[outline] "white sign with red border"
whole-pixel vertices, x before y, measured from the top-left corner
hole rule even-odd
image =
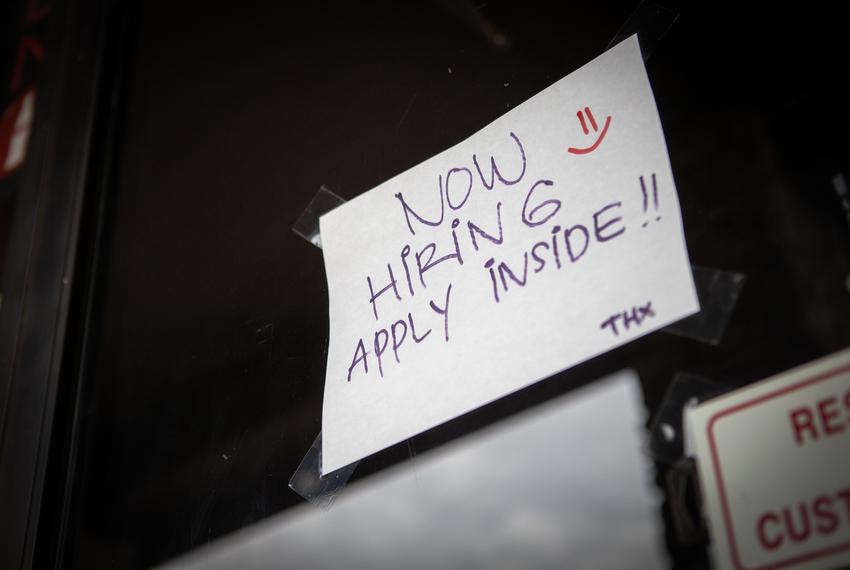
[[[689,411],[686,419],[690,439],[697,457],[704,508],[712,538],[715,567],[752,570],[840,568],[850,564],[850,350],[846,350],[704,403]]]

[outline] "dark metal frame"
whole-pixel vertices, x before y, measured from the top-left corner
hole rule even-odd
[[[96,118],[102,111],[101,72],[109,11],[105,1],[85,2],[53,2],[38,86],[39,93],[27,161],[18,174],[21,183],[9,244],[9,254],[3,274],[4,301],[0,317],[0,500],[0,559],[6,569],[32,568],[42,521],[43,496],[54,431],[54,420],[63,367],[72,294],[89,280],[87,275],[77,275],[78,246],[86,192],[98,167],[91,161]]]

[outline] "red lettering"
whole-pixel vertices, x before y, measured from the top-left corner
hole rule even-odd
[[[845,504],[847,511],[847,517],[850,522],[850,488],[845,488],[836,493],[837,497],[843,500]]]
[[[818,402],[818,409],[821,421],[827,435],[832,435],[844,431],[844,426],[840,423],[837,422],[833,423],[833,420],[839,417],[839,411],[836,409],[837,405],[837,399],[834,395]],[[829,406],[831,409],[827,409]]]
[[[773,550],[777,548],[782,544],[783,538],[781,532],[775,535],[775,538],[771,539],[768,537],[765,528],[768,523],[778,524],[780,521],[778,516],[774,512],[769,512],[762,515],[759,519],[757,525],[757,535],[762,547],[768,550]]]
[[[787,507],[783,508],[783,515],[786,529],[791,540],[795,542],[800,542],[804,541],[809,537],[811,530],[809,523],[809,519],[807,505],[803,502],[798,503],[798,510],[800,514],[801,522],[801,529],[795,528],[794,519],[791,508]]]
[[[790,420],[793,430],[795,441],[798,446],[802,445],[804,441],[803,435],[805,430],[808,430],[813,440],[818,440],[818,433],[813,424],[813,415],[811,411],[808,407],[802,407],[791,410],[790,415]]]
[[[846,411],[850,412],[850,390],[848,390],[848,391],[844,396],[844,407],[848,410]],[[848,423],[850,423],[850,414],[848,414]]]
[[[802,543],[815,536],[828,536],[838,531],[844,532],[850,525],[850,486],[829,494],[822,494],[810,499],[798,502],[795,506],[785,506],[775,511],[767,511],[758,518],[755,529],[758,542],[764,550],[775,550],[787,543]],[[837,511],[842,500],[847,511],[846,519]]]
[[[814,517],[821,520],[816,527],[818,533],[827,535],[832,533],[838,528],[838,519],[832,508],[832,499],[826,496],[819,496],[814,500],[813,509]],[[822,519],[826,519],[825,524]]]

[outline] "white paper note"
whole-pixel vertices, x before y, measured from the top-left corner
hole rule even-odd
[[[633,36],[490,124],[475,135],[325,215],[319,220],[329,291],[330,339],[324,397],[322,470],[325,474],[689,315],[699,310],[687,255],[677,197],[661,126],[637,41]]]

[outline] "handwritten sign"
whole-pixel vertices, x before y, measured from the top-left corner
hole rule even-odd
[[[693,313],[699,310],[684,241],[676,192],[660,123],[636,38],[632,37],[506,114],[470,138],[326,214],[319,220],[329,289],[330,340],[324,398],[322,470],[325,474]]]
[[[850,349],[706,402],[687,413],[689,432],[697,456],[705,509],[709,518],[716,568],[753,569],[804,569],[845,567],[850,561]]]

